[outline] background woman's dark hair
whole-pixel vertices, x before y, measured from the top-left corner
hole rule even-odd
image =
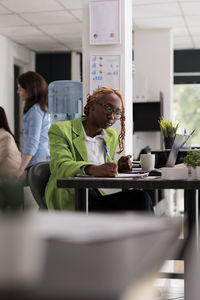
[[[41,109],[45,112],[47,112],[48,108],[48,86],[46,80],[39,74],[35,72],[29,71],[27,72],[22,74],[17,78],[17,82],[21,87],[27,91],[28,95],[28,99],[26,99],[24,109],[24,115],[34,104],[38,103],[39,104]]]
[[[3,107],[0,106],[0,128],[3,128],[12,135],[15,140],[15,138],[13,134],[10,129],[7,118],[5,111],[3,108]]]

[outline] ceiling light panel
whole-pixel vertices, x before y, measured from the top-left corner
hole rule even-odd
[[[57,43],[48,43],[50,44],[42,43],[43,44],[39,43],[31,43],[29,44],[30,43],[26,44],[26,47],[31,50],[39,53],[40,52],[62,52],[69,51],[69,50],[65,45],[61,45]]]
[[[192,43],[188,44],[176,44],[178,45],[174,44],[174,50],[181,50],[194,49],[194,47]]]
[[[134,21],[137,27],[144,28],[166,28],[181,27],[185,27],[185,25],[182,17],[168,17],[164,18],[151,18],[147,19],[134,18]]]
[[[10,12],[10,11],[1,5],[0,6],[0,14],[9,14]]]
[[[82,43],[82,36],[80,35],[69,36],[65,35],[57,35],[55,38],[59,41],[63,42],[64,43],[70,43],[71,41],[75,42],[73,41],[80,41],[78,42]]]
[[[2,34],[7,36],[11,38],[17,36],[21,36],[38,35],[42,35],[42,33],[36,28],[32,26],[19,26],[17,27],[0,27],[0,34]]]
[[[193,36],[193,40],[195,44],[200,44],[200,36]]]
[[[27,25],[29,24],[18,16],[16,15],[10,14],[8,15],[0,15],[0,27],[18,26]]]
[[[78,9],[79,10],[71,10],[71,13],[77,18],[81,21],[82,21],[82,10]]]
[[[134,5],[138,5],[151,4],[160,3],[158,4],[163,3],[168,3],[175,2],[175,0],[132,0],[132,4]]]
[[[176,45],[181,44],[186,44],[184,45],[188,44],[186,45],[191,44],[192,44],[192,41],[190,37],[186,36],[184,37],[176,37],[175,42],[174,42]]]
[[[29,35],[24,36],[18,36],[14,38],[14,40],[24,44],[27,43],[39,43],[50,42],[48,43],[54,42],[55,44],[55,40],[48,36],[42,35],[38,36],[40,35]]]
[[[190,27],[190,33],[193,35],[200,35],[200,26],[196,26],[198,27]]]
[[[58,2],[62,4],[66,9],[82,9],[82,4],[83,0],[73,0],[75,1],[71,0],[58,0]]]
[[[181,14],[178,4],[174,3],[175,4],[158,4],[154,5],[138,6],[133,7],[133,18],[148,18],[155,17],[180,16]]]
[[[30,13],[26,13],[21,15],[25,19],[31,23],[37,25],[49,25],[66,23],[70,23],[77,22],[77,19],[71,15],[71,14],[66,11],[57,11],[53,12]]]
[[[54,39],[50,37],[46,36],[36,36],[38,37],[30,36],[24,37],[20,36],[22,37],[14,37],[13,40],[17,43],[22,45],[29,49],[36,51],[49,51],[47,52],[54,51],[63,51],[65,50],[66,52],[66,47],[62,42],[62,44],[58,42]]]
[[[63,43],[67,46],[68,46],[72,49],[77,51],[81,51],[82,49],[82,35],[80,34],[71,36],[67,35],[55,35],[56,40],[57,40]]]
[[[200,26],[200,16],[186,16],[186,20],[188,25],[191,26]]]
[[[71,24],[59,25],[45,25],[39,26],[43,31],[50,35],[57,34],[63,34],[67,35],[68,34],[69,36],[72,35],[82,32],[82,25],[79,23],[69,23]]]
[[[188,30],[186,28],[182,27],[182,28],[177,27],[173,29],[173,35],[176,36],[187,36],[188,34]]]
[[[181,6],[185,15],[191,15],[191,14],[195,16],[195,15],[198,16],[196,15],[200,16],[200,2],[191,2],[193,1],[186,3],[182,3]]]
[[[48,11],[61,10],[62,8],[62,6],[55,0],[0,0],[0,4],[2,4],[6,7],[12,10],[17,13],[30,12],[44,11]]]

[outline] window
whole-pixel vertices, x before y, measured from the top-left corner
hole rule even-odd
[[[173,114],[173,119],[181,122],[179,130],[180,133],[184,133],[185,128],[186,129],[186,133],[190,133],[196,127],[196,131],[194,135],[191,140],[192,147],[193,146],[200,146],[200,90],[200,83],[194,83],[192,84],[175,84],[174,87],[174,91]]]

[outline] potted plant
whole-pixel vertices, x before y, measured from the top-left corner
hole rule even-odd
[[[189,172],[191,175],[193,179],[199,179],[200,177],[200,151],[196,150],[191,150],[193,151],[188,152],[186,156],[183,159],[185,165],[189,168]]]
[[[169,119],[165,119],[162,117],[159,121],[160,128],[163,135],[165,147],[165,149],[171,149],[171,148],[173,144],[176,133],[178,128],[180,124],[180,122],[174,123]]]

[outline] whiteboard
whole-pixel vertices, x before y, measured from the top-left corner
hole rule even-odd
[[[90,57],[90,92],[92,95],[94,91],[99,88],[103,86],[105,86],[120,90],[120,55],[94,55]]]
[[[120,26],[121,22],[120,19],[119,4],[119,0],[115,0],[113,1],[95,1],[89,2],[89,6],[90,28],[90,44],[96,45],[101,44],[113,44],[120,43]]]

